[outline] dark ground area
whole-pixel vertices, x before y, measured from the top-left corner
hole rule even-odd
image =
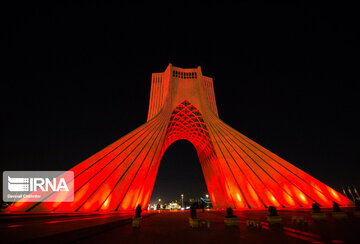
[[[3,243],[14,243],[18,242],[35,243],[136,243],[268,243],[360,243],[359,233],[360,217],[355,217],[353,209],[346,209],[347,219],[337,220],[333,218],[332,213],[328,210],[326,221],[316,222],[312,220],[310,211],[299,210],[287,211],[280,209],[279,213],[283,221],[283,225],[270,225],[266,220],[267,210],[252,210],[240,211],[234,210],[235,215],[239,216],[240,222],[239,227],[226,227],[224,223],[225,211],[217,211],[213,210],[204,212],[198,211],[198,218],[205,220],[211,220],[210,228],[203,227],[199,229],[190,228],[188,222],[189,212],[177,210],[171,211],[144,211],[140,229],[134,229],[131,224],[132,212],[126,212],[102,214],[71,214],[67,213],[61,214],[22,214],[16,215],[0,214],[0,233]],[[245,222],[250,219],[261,220],[262,228],[248,228]],[[292,223],[292,216],[305,217],[308,221],[308,225]]]

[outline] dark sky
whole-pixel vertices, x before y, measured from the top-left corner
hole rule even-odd
[[[240,1],[235,5],[205,1],[201,4],[194,5],[193,1],[161,4],[156,5],[151,1],[139,4],[134,1],[45,1],[41,3],[13,1],[3,9],[7,13],[3,32],[5,39],[1,89],[1,170],[67,170],[137,127],[146,121],[150,89],[151,72],[163,72],[170,62],[177,67],[192,68],[201,65],[203,74],[214,78],[215,92],[220,118],[247,136],[327,184],[338,189],[343,185],[360,185],[358,151],[360,147],[359,138],[358,98],[359,82],[359,23],[357,8],[342,2],[313,5],[283,1]],[[181,192],[189,196],[195,188],[201,195],[205,186],[195,149],[188,143],[179,141],[170,148],[161,163],[154,194],[173,197]],[[165,185],[167,177],[187,183]],[[188,167],[177,167],[185,162]]]

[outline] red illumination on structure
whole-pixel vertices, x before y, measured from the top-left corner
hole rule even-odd
[[[323,206],[331,206],[333,200],[342,205],[348,205],[353,204],[350,200],[283,159],[269,151],[226,124],[219,118],[216,103],[212,78],[203,76],[200,67],[193,69],[183,69],[174,67],[170,64],[164,72],[152,74],[152,81],[148,117],[148,121],[138,128],[71,169],[74,173],[75,178],[73,182],[68,182],[74,189],[74,202],[62,202],[69,196],[61,192],[50,193],[47,197],[55,202],[16,202],[7,209],[13,211],[64,211],[133,210],[139,203],[145,209],[149,203],[157,172],[162,156],[170,144],[178,140],[183,139],[190,141],[196,148],[204,175],[210,197],[215,208],[263,208],[272,205],[279,207],[309,207],[315,202]]]
[[[18,227],[22,225],[10,225],[7,227],[11,228]]]

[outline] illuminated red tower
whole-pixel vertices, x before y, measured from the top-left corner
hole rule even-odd
[[[76,211],[99,210],[132,210],[139,204],[145,208],[149,203],[160,161],[168,146],[179,139],[185,139],[191,142],[197,151],[211,200],[215,208],[231,207],[236,208],[263,208],[271,205],[279,207],[308,207],[315,202],[323,206],[331,206],[333,200],[342,205],[349,205],[353,203],[337,192],[258,144],[226,124],[219,118],[216,103],[212,78],[203,75],[200,67],[193,69],[184,69],[175,67],[170,64],[164,72],[152,74],[151,92],[147,122],[120,139],[71,169],[75,176],[75,180],[69,183],[74,189],[74,202],[62,202],[68,196],[63,193],[51,193],[47,196],[52,198],[55,202],[17,202],[7,209],[13,211]]]

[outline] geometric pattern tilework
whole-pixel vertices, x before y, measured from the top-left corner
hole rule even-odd
[[[202,157],[206,158],[213,150],[210,139],[210,136],[205,123],[199,110],[192,105],[189,101],[186,100],[175,108],[170,118],[169,125],[166,134],[166,139],[164,143],[165,147],[166,148],[174,142],[178,140],[184,139],[190,141],[195,147],[198,153]]]

